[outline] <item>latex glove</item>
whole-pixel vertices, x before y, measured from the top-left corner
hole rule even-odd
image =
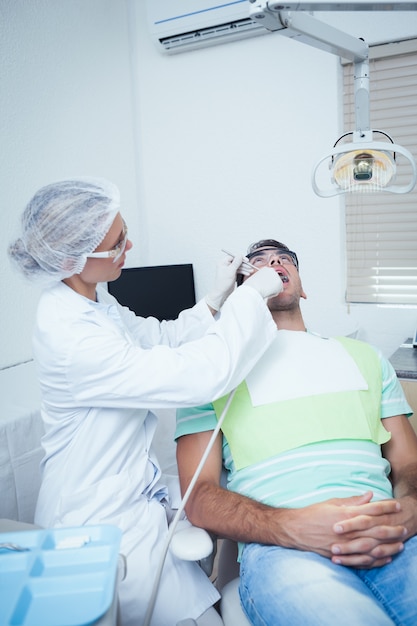
[[[222,305],[227,298],[233,291],[235,287],[237,270],[238,270],[242,263],[243,257],[242,255],[237,255],[233,258],[227,257],[218,262],[216,272],[215,283],[211,292],[205,296],[206,302],[209,307],[216,311],[219,311]]]
[[[266,299],[278,295],[283,289],[283,283],[278,273],[270,267],[263,267],[248,278],[244,282],[243,286],[251,287],[258,291],[263,298]]]
[[[247,257],[245,255],[242,260],[242,264],[238,267],[237,274],[240,274],[247,277],[251,275],[256,269],[252,266],[251,265]]]

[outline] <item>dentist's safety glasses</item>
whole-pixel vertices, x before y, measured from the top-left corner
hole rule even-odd
[[[128,229],[126,224],[123,219],[123,226],[122,237],[118,243],[109,251],[93,252],[86,255],[89,258],[113,258],[113,263],[115,263],[120,259],[123,254],[125,250],[128,238]]]

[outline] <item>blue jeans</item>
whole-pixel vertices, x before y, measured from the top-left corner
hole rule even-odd
[[[355,569],[333,564],[330,560],[314,553],[258,544],[249,544],[244,548],[240,571],[240,597],[246,615],[254,626],[417,626],[417,535],[406,542],[404,550],[388,565],[370,570]]]

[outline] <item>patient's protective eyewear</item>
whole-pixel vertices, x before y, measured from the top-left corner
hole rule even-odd
[[[294,265],[298,270],[298,260],[295,252],[285,249],[272,247],[268,247],[261,250],[257,250],[247,255],[247,257],[250,261],[252,265],[266,265],[270,260],[272,256],[278,260],[281,265]]]

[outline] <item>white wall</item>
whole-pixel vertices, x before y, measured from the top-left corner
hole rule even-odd
[[[310,168],[330,147],[340,133],[340,69],[337,58],[275,34],[168,57],[158,53],[147,32],[145,0],[70,0],[64,3],[53,0],[0,0],[2,67],[1,71],[0,164],[1,179],[0,278],[2,312],[0,368],[31,358],[30,337],[38,293],[10,269],[5,251],[25,203],[40,185],[72,175],[99,175],[112,179],[121,189],[124,213],[135,245],[129,255],[129,266],[193,262],[199,298],[210,286],[221,247],[242,252],[250,242],[262,237],[277,237],[298,252],[304,285],[309,297],[304,308],[307,323],[322,332],[343,332],[359,325],[364,338],[380,346],[389,355],[414,329],[417,311],[408,309],[383,309],[371,305],[346,308],[343,303],[344,285],[343,216],[340,199],[319,199],[310,188]],[[410,20],[404,19],[390,32],[399,35],[410,30]],[[376,29],[375,42],[382,32],[376,19],[366,27]]]
[[[2,309],[0,368],[31,358],[31,332],[38,292],[10,268],[5,249],[15,233],[19,217],[26,203],[38,188],[55,180],[78,175],[90,175],[110,178],[120,187],[132,227],[137,227],[137,206],[134,151],[132,132],[132,104],[128,41],[128,23],[125,4],[116,0],[70,0],[66,2],[50,0],[0,0],[0,53],[1,57],[0,122],[0,186],[1,190],[0,267],[0,282]]]

